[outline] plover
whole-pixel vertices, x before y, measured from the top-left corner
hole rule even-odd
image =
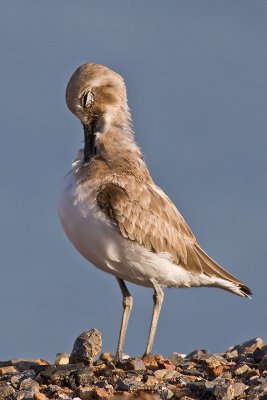
[[[84,148],[79,151],[70,171],[64,179],[59,201],[59,214],[61,223],[68,238],[81,255],[98,268],[116,277],[123,297],[123,311],[115,362],[121,359],[124,341],[133,300],[124,280],[154,289],[153,301],[154,305],[145,356],[151,353],[159,315],[164,297],[163,288],[185,288],[205,286],[221,288],[243,297],[250,297],[251,291],[245,284],[221,267],[203,251],[186,222],[170,199],[154,182],[150,175],[141,152],[134,139],[124,80],[119,74],[102,65],[94,64],[84,64],[77,69],[71,77],[66,90],[66,103],[71,112],[78,117],[83,126],[84,136]]]

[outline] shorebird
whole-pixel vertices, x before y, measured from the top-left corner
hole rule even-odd
[[[124,281],[128,281],[154,290],[153,300],[154,304],[145,355],[151,353],[158,320],[164,296],[163,288],[197,287],[204,286],[221,288],[243,297],[250,297],[251,291],[245,284],[221,267],[203,251],[186,222],[170,199],[153,181],[148,170],[141,152],[134,139],[124,80],[119,74],[102,65],[94,64],[84,64],[75,71],[69,80],[66,91],[66,102],[69,109],[82,122],[84,134],[84,148],[79,151],[70,171],[65,177],[59,198],[59,214],[62,226],[68,238],[81,255],[98,268],[116,277],[123,297],[123,311],[117,349],[114,364],[121,359],[123,346],[133,301],[132,297]]]

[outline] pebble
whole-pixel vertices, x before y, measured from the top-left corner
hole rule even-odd
[[[9,396],[13,395],[15,392],[15,391],[9,384],[4,382],[0,382],[0,400],[4,400],[5,399]]]
[[[56,356],[55,361],[55,365],[65,365],[69,363],[69,359],[70,355],[66,353],[57,353]]]
[[[236,350],[237,350],[238,353],[253,353],[256,349],[257,348],[262,348],[267,345],[266,344],[261,338],[254,338],[254,339],[247,341],[235,346],[230,347],[229,351]]]
[[[15,373],[19,372],[17,370],[14,366],[6,366],[1,368],[0,369],[0,376],[2,376],[8,374]]]
[[[35,393],[33,397],[33,400],[46,400],[48,399],[43,393],[37,392],[39,393]]]
[[[146,368],[146,367],[142,359],[138,357],[136,358],[129,358],[125,360],[123,360],[117,363],[116,367],[120,368],[127,371],[134,371],[145,370]]]
[[[73,349],[68,362],[75,364],[76,363],[83,363],[86,365],[92,365],[94,360],[97,355],[101,350],[102,346],[102,337],[100,332],[96,329],[92,329],[88,332],[84,332],[78,336],[74,343]]]
[[[172,362],[173,365],[177,367],[178,366],[182,364],[183,363],[186,356],[185,354],[175,353],[174,353],[167,358]]]
[[[178,353],[174,353],[166,359],[160,354],[134,358],[126,357],[114,367],[112,353],[103,353],[97,361],[93,361],[101,349],[101,335],[96,329],[82,334],[76,339],[70,358],[67,353],[57,353],[53,366],[44,360],[35,360],[15,359],[0,362],[0,400],[96,400],[101,399],[124,400],[166,400],[170,399],[193,400],[259,400],[267,398],[267,347],[264,341],[258,338],[237,345],[220,354],[211,354],[206,350],[197,350],[185,356]]]

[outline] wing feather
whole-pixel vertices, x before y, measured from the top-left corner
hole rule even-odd
[[[115,182],[107,182],[100,187],[97,196],[97,203],[104,213],[117,225],[120,232],[123,236],[142,245],[153,252],[164,252],[169,253],[176,264],[195,274],[204,274],[211,277],[215,277],[225,279],[239,285],[244,295],[248,295],[250,291],[242,282],[221,267],[204,252],[198,244],[193,234],[178,210],[164,192],[159,188],[148,183],[144,183],[135,179],[134,182],[124,182],[124,187]]]

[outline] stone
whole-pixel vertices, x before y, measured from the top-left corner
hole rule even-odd
[[[262,347],[261,349],[257,347],[252,354],[252,357],[254,361],[258,363],[259,362],[263,359],[266,354],[267,354],[265,350]]]
[[[166,374],[167,374],[167,370],[161,369],[157,370],[154,373],[155,378],[159,381],[163,380]]]
[[[255,351],[257,347],[261,349],[262,348],[267,345],[266,344],[261,338],[255,338],[248,341],[242,343],[238,345],[230,347],[228,351],[237,350],[238,353],[252,353]]]
[[[236,383],[226,384],[222,385],[224,386],[216,385],[214,389],[214,394],[217,400],[232,400],[244,394],[244,391],[249,387],[244,384],[240,382],[234,382]]]
[[[121,361],[116,364],[116,368],[117,367],[126,371],[134,371],[145,370],[146,368],[146,367],[142,359],[138,357],[134,358],[131,358],[124,360]]]
[[[235,382],[235,384],[234,382],[232,386],[233,394],[233,398],[234,398],[238,397],[243,396],[243,395],[245,391],[248,387],[248,386],[241,382]]]
[[[148,355],[143,357],[143,361],[145,365],[146,369],[154,371],[158,369],[159,369],[159,364],[163,362],[164,360],[163,356],[159,354],[155,354],[157,355]]]
[[[82,363],[86,365],[92,365],[94,360],[97,355],[101,350],[102,346],[102,340],[101,333],[96,329],[92,329],[87,332],[83,332],[75,341],[72,352],[70,356],[69,362],[74,364],[77,363]]]
[[[237,360],[238,356],[238,351],[236,350],[231,350],[233,351],[229,351],[225,353],[223,353],[223,356],[228,360]]]
[[[8,366],[12,366],[13,365],[12,360],[7,360],[9,361],[0,361],[0,368]]]
[[[174,396],[174,392],[167,388],[164,390],[163,389],[163,393],[162,393],[164,397],[163,398],[167,400],[172,398]]]
[[[69,354],[65,353],[57,353],[56,356],[55,361],[55,365],[65,365],[69,363]]]
[[[200,350],[196,350],[190,353],[186,356],[187,359],[192,360],[198,361],[202,361],[209,357],[210,353],[206,349],[202,349]]]
[[[175,369],[175,365],[170,361],[172,360],[166,359],[162,359],[164,360],[159,360],[158,363],[159,367],[166,369],[170,369],[174,370]]]
[[[260,384],[249,389],[248,393],[249,399],[259,399],[264,400],[266,399],[267,391],[267,382],[264,382]]]
[[[110,399],[111,395],[110,391],[105,388],[102,388],[95,386],[93,393],[93,397],[97,399]]]
[[[115,354],[109,352],[105,352],[100,355],[100,360],[105,361],[103,362],[108,362],[112,363],[115,356]]]
[[[178,373],[176,371],[168,369],[158,369],[160,370],[156,370],[154,373],[155,378],[159,381],[164,380],[164,381],[166,380],[170,381],[174,378],[176,378]]]
[[[179,366],[183,363],[186,356],[186,355],[178,353],[174,353],[168,357],[168,361],[169,359],[175,367]]]
[[[39,384],[37,382],[30,378],[23,380],[20,385],[20,390],[23,390],[34,389],[32,388],[36,389],[36,392],[39,391]]]
[[[10,382],[13,388],[18,389],[21,381],[18,375],[14,375],[10,378]]]
[[[0,370],[0,376],[2,376],[8,374],[13,374],[18,372],[18,370],[13,366],[3,366],[5,367],[1,367]]]
[[[147,386],[151,386],[158,385],[158,379],[156,377],[152,376],[147,376],[146,381]]]
[[[176,388],[174,395],[175,395],[175,398],[183,400],[196,400],[197,398],[189,389],[185,388]]]
[[[237,376],[243,375],[245,373],[251,370],[251,369],[247,364],[243,364],[239,366],[234,370],[234,374]]]
[[[93,391],[94,391],[94,387],[92,386],[85,386],[87,387],[82,387],[78,388],[77,393],[77,394],[81,400],[88,400],[92,399]]]
[[[8,383],[4,382],[0,382],[0,400],[4,400],[5,399],[9,396],[13,395],[15,392],[15,391]]]
[[[29,371],[23,371],[25,372],[18,374],[20,375],[15,375],[21,380],[23,380],[29,378],[34,379],[36,375],[35,371],[31,370],[27,370]]]
[[[34,369],[34,367],[39,367],[44,368],[45,366],[49,366],[50,364],[48,361],[40,359],[41,358],[25,360],[26,359],[17,359],[15,358],[11,360],[13,364],[13,366],[17,368],[20,372],[23,372],[30,369]]]
[[[110,399],[111,397],[111,392],[105,388],[101,388],[97,386],[86,386],[84,387],[82,389],[82,387],[77,390],[77,393],[81,400],[101,399]]]
[[[259,368],[262,370],[263,370],[267,369],[267,355],[265,355],[262,359],[259,364]]]
[[[119,379],[115,382],[114,387],[116,390],[123,391],[129,391],[133,392],[137,390],[142,389],[143,385],[143,384],[141,381],[141,377],[140,377],[133,375],[128,375],[128,377],[122,380],[123,379]]]
[[[223,357],[219,355],[215,354],[212,356],[208,357],[205,359],[205,363],[211,368],[218,367],[216,366],[222,365],[226,365],[227,363],[227,362],[224,357]]]
[[[36,378],[37,382],[43,384],[52,384],[62,386],[67,386],[71,372],[76,371],[80,368],[82,368],[85,366],[82,364],[67,364],[69,365],[51,366],[44,371],[39,374]]]
[[[89,386],[94,384],[95,380],[95,376],[92,370],[86,367],[82,367],[78,369],[71,372],[70,373],[68,379],[71,388],[75,389],[76,387],[83,386]]]
[[[45,400],[49,399],[42,393],[38,392],[34,394],[33,399],[34,400]]]

